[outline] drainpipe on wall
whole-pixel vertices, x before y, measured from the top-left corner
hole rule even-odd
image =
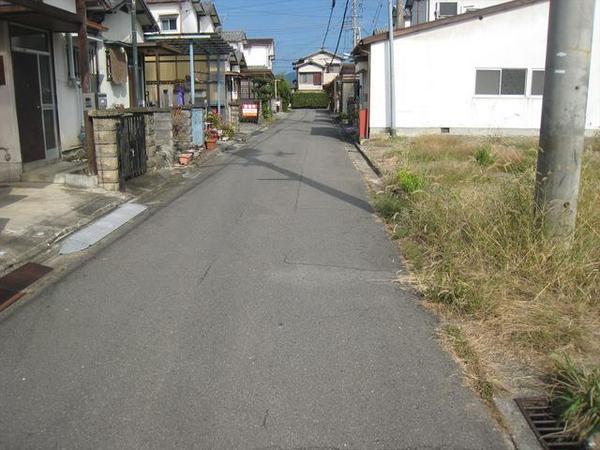
[[[390,120],[390,134],[392,137],[396,136],[395,111],[395,78],[394,71],[395,71],[394,44],[393,9],[392,0],[388,0],[389,41],[388,45],[389,49],[389,88]]]
[[[138,98],[139,80],[138,65],[139,67],[138,58],[137,33],[136,24],[136,0],[130,0],[131,2],[130,6],[131,26],[131,38],[133,58],[134,86],[132,98],[133,99],[133,103],[132,107],[139,107]]]

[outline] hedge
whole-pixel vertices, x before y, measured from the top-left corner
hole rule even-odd
[[[330,103],[328,94],[324,92],[294,92],[292,95],[292,108],[328,108]]]

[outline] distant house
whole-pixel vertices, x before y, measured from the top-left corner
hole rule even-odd
[[[293,67],[296,72],[297,88],[298,91],[322,91],[324,87],[335,79],[340,71],[341,65],[343,61],[341,57],[331,52],[324,50],[319,51],[301,58],[293,63]]]
[[[488,7],[396,30],[394,40],[395,62],[395,127],[397,132],[403,134],[438,133],[469,134],[537,134],[540,128],[548,24],[549,0],[513,0]],[[359,98],[361,109],[368,109],[369,125],[371,134],[389,131],[391,124],[388,64],[388,34],[382,33],[362,40],[353,51],[356,63],[356,76],[360,85]],[[591,58],[591,69],[586,126],[588,133],[598,132],[600,128],[600,53],[600,33],[595,32]],[[600,30],[600,0],[597,0],[595,12],[595,30]]]

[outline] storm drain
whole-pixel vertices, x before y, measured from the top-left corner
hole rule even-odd
[[[7,307],[23,295],[23,290],[54,269],[47,266],[29,262],[0,278],[0,311]]]
[[[555,413],[548,399],[544,397],[537,397],[533,398],[522,398],[514,399],[543,448],[547,450],[585,450],[584,443],[565,433],[564,430],[565,425]]]

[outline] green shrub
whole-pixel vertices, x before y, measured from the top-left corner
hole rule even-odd
[[[406,200],[399,197],[391,193],[381,193],[374,197],[374,206],[377,212],[383,217],[387,219],[392,219],[396,214],[401,212],[406,206]]]
[[[553,404],[558,410],[566,424],[566,429],[581,438],[587,438],[595,432],[600,432],[600,368],[587,369],[576,366],[572,360],[565,355],[564,359],[555,358],[555,371],[552,375],[550,384]]]
[[[292,94],[292,108],[327,108],[329,105],[329,99],[328,95],[324,92],[296,92]]]
[[[416,191],[421,190],[425,187],[425,179],[421,176],[404,169],[400,169],[397,174],[397,184],[404,192],[408,193],[412,193]]]
[[[489,145],[483,145],[485,146],[480,146],[477,150],[475,155],[475,159],[479,165],[484,166],[491,166],[494,162],[494,158],[491,152],[491,149]]]

